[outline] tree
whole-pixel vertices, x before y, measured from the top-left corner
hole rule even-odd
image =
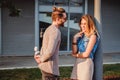
[[[0,0],[0,7],[3,8],[8,8],[9,10],[9,16],[16,17],[14,16],[19,16],[21,11],[20,9],[16,8],[15,4],[13,4],[12,0]]]

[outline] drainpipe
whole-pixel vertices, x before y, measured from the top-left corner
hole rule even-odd
[[[1,18],[1,7],[0,9],[0,55],[2,55],[2,26],[1,21],[2,23]]]
[[[35,0],[35,48],[36,46],[39,50],[39,1],[37,0]]]
[[[96,51],[94,63],[95,68],[94,69],[94,73],[93,80],[103,80],[103,57],[102,44],[102,39],[103,41],[102,37],[103,39],[102,34],[102,28],[101,15],[101,0],[94,0],[94,16],[97,28],[98,28],[98,31],[100,35],[100,41],[97,52]]]

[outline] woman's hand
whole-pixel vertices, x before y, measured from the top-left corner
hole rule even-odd
[[[80,33],[75,34],[73,38],[73,40],[78,41],[76,40],[80,37],[82,37],[83,33],[83,32],[78,32]]]
[[[39,65],[41,63],[40,60],[40,55],[34,55],[35,62],[36,61]]]
[[[77,53],[72,53],[72,56],[75,57],[76,57]]]

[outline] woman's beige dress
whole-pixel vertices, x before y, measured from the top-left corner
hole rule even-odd
[[[92,58],[88,58],[84,59],[80,58],[76,58],[76,61],[73,67],[72,74],[71,75],[71,79],[82,80],[92,80],[94,68],[94,66]],[[89,41],[89,38],[85,36],[83,38],[84,43],[83,41],[83,44],[85,48],[86,48]],[[79,43],[78,44],[79,46]],[[80,44],[81,44],[81,43],[80,42]],[[83,47],[83,46],[82,45],[82,47]],[[82,53],[81,52],[81,54],[82,54]]]
[[[73,69],[71,76],[71,79],[84,80],[92,80],[93,73],[93,69],[94,65],[92,59],[90,58],[83,59],[77,58],[75,63]]]

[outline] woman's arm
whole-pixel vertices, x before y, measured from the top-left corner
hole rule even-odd
[[[75,57],[80,58],[88,58],[96,42],[96,35],[94,34],[93,36],[92,34],[90,38],[86,49],[85,52],[84,52],[81,54],[76,54]]]
[[[77,46],[77,42],[76,38],[73,38],[72,47],[72,56],[76,55],[78,52]]]
[[[81,37],[82,37],[82,32],[79,33],[78,33],[73,37],[72,46],[72,56],[74,56],[78,53],[77,42],[78,38]]]

